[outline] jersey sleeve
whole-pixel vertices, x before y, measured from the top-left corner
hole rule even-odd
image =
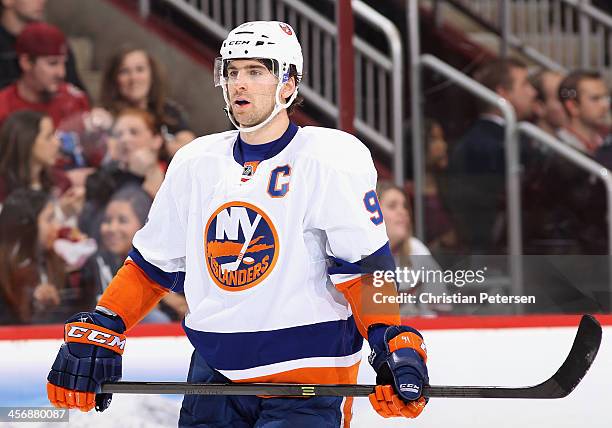
[[[135,234],[133,241],[133,247],[124,265],[114,277],[101,298],[98,305],[113,311],[121,317],[128,330],[139,322],[169,291],[182,291],[185,273],[186,214],[188,210],[187,203],[191,188],[187,166],[183,162],[172,160],[166,176],[154,200],[144,227]]]
[[[377,176],[372,159],[366,148],[358,146],[356,151],[336,165],[330,162],[322,165],[317,173],[318,181],[313,188],[313,199],[314,210],[313,223],[315,227],[325,232],[329,243],[328,252],[330,256],[352,263],[359,261],[375,253],[385,245],[388,240],[382,214],[375,191]]]
[[[186,230],[188,210],[188,202],[191,189],[191,182],[187,162],[175,158],[171,163],[165,178],[153,202],[145,225],[135,235],[133,241],[134,248],[130,253],[130,258],[153,280],[163,286],[175,291],[181,291],[185,268],[186,242]]]

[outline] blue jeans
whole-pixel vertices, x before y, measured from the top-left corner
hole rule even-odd
[[[225,396],[203,395],[184,395],[179,421],[179,427],[218,428],[335,428],[341,427],[342,417],[343,397],[279,398],[260,398],[256,396]],[[231,382],[220,373],[208,366],[202,357],[194,350],[191,360],[188,378],[188,382],[201,383],[226,383]]]

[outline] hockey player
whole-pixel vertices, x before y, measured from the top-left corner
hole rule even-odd
[[[136,234],[130,255],[111,283],[93,312],[77,314],[65,324],[65,340],[48,376],[48,397],[57,407],[104,410],[110,403],[110,397],[94,402],[101,383],[121,378],[121,359],[128,331],[169,291],[184,290],[190,311],[182,324],[194,348],[188,376],[189,382],[246,382],[355,383],[364,337],[373,351],[369,360],[377,374],[376,392],[370,395],[371,404],[383,416],[417,417],[426,405],[421,386],[428,383],[426,351],[420,332],[400,324],[398,304],[389,303],[374,304],[373,294],[396,295],[395,283],[374,287],[371,274],[374,270],[394,268],[380,208],[375,194],[376,174],[369,151],[356,137],[336,130],[314,127],[299,128],[289,120],[288,110],[296,98],[303,65],[301,47],[291,26],[280,22],[248,22],[234,29],[223,43],[215,69],[215,83],[222,87],[229,118],[238,130],[198,138],[177,152],[152,206],[146,225]],[[336,427],[350,422],[352,398],[332,397],[293,398],[188,395],[184,398],[178,425],[205,427]]]

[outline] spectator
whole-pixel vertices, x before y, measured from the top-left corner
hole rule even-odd
[[[160,133],[164,136],[167,154],[172,157],[179,148],[193,140],[195,136],[189,129],[184,111],[173,101],[167,97],[167,80],[158,61],[145,50],[132,47],[124,47],[111,58],[104,72],[101,89],[101,105],[115,116],[126,107],[134,107],[147,110],[153,114]]]
[[[446,176],[448,165],[448,146],[442,126],[436,121],[430,119],[425,121],[426,161],[425,181],[423,190],[425,217],[425,236],[428,247],[435,253],[453,251],[457,249],[458,243],[456,232],[449,216],[445,202],[445,198],[447,189]],[[410,187],[409,195],[414,196],[414,189]]]
[[[90,261],[87,265],[93,277],[99,296],[104,291],[112,278],[123,264],[131,249],[133,236],[145,223],[152,201],[151,197],[138,186],[126,186],[114,194],[104,211],[104,215],[100,228],[100,251]],[[181,294],[171,293],[162,300],[160,307],[148,314],[144,321],[155,322],[166,322],[183,318],[187,307],[185,299]]]
[[[559,86],[564,77],[562,74],[546,69],[542,69],[530,77],[530,82],[536,91],[536,98],[534,104],[534,116],[536,125],[551,135],[556,136],[558,131],[565,126],[567,119],[565,111],[558,97],[558,92]]]
[[[44,20],[44,11],[47,0],[0,0],[0,89],[4,88],[18,79],[21,73],[17,58],[17,54],[15,50],[15,45],[17,37],[22,31],[27,24],[34,22],[40,22]],[[75,59],[72,51],[68,45],[66,68],[66,81],[71,83],[84,91],[86,90],[80,79],[77,72]]]
[[[504,139],[504,119],[497,108],[482,103],[480,117],[456,146],[450,158],[449,169],[449,189],[450,205],[457,229],[464,244],[474,253],[493,254],[500,251],[505,252],[504,240],[505,208],[505,177],[506,173]],[[524,120],[531,117],[536,93],[528,80],[528,72],[525,64],[515,59],[498,59],[483,65],[474,76],[479,82],[505,99],[513,106],[518,120]],[[526,151],[526,145],[522,144],[521,151]]]
[[[60,204],[63,214],[69,216],[79,214],[84,200],[84,189],[71,186],[70,182],[63,172],[53,167],[58,155],[59,141],[55,135],[54,128],[50,118],[42,113],[24,110],[13,113],[5,122],[0,131],[0,204],[11,191],[20,188],[26,188],[48,192],[60,198]]]
[[[81,224],[82,230],[91,235],[96,236],[100,219],[100,213],[112,194],[127,184],[135,184],[141,186],[153,199],[164,178],[167,165],[159,159],[164,140],[155,124],[154,116],[147,111],[134,108],[127,108],[120,112],[116,120],[113,130],[115,141],[110,146],[110,153],[112,161],[88,177],[86,184],[86,205]]]
[[[585,254],[605,254],[607,250],[607,230],[605,189],[601,181],[572,162],[551,152],[538,167],[536,173],[532,173],[528,181],[529,185],[525,193],[539,208],[535,219],[526,219],[526,249],[532,253],[541,254],[546,252],[546,247],[551,241],[555,243],[555,253]],[[608,168],[612,167],[611,145],[605,143],[605,135],[610,112],[608,88],[598,72],[578,70],[571,73],[560,83],[558,90],[558,98],[568,117],[566,124],[557,133],[558,138],[584,155],[592,158]]]
[[[34,318],[42,316],[48,309],[56,307],[60,304],[60,294],[58,289],[65,279],[61,262],[53,253],[51,245],[57,235],[58,225],[54,217],[54,206],[48,193],[23,188],[15,191],[7,198],[0,213],[0,324],[17,324],[30,323]]]
[[[122,169],[126,170],[137,176],[145,178],[141,187],[153,198],[162,183],[168,164],[162,160],[163,138],[159,133],[154,121],[154,117],[147,111],[134,108],[127,108],[118,114],[113,130],[116,141],[115,150],[112,154]]]
[[[384,219],[391,250],[400,268],[407,267],[415,272],[424,271],[430,271],[441,272],[441,268],[423,243],[412,235],[410,208],[407,196],[402,189],[388,181],[381,180],[377,185],[377,193]],[[430,293],[437,296],[448,291],[444,282],[425,283],[411,284],[399,282],[399,291],[419,295],[423,293]],[[453,308],[449,305],[432,305],[419,302],[417,305],[407,304],[401,305],[400,309],[401,315],[432,315],[439,312],[448,312]]]
[[[66,72],[65,67],[67,48],[65,37],[56,27],[43,23],[31,23],[17,37],[16,49],[22,73],[17,81],[0,91],[0,124],[12,112],[26,109],[44,112],[51,117],[56,128],[65,119],[82,112],[89,111],[89,103],[85,94],[79,89],[73,85],[64,81]]]
[[[558,92],[559,99],[568,116],[568,122],[558,133],[558,137],[564,142],[581,152],[593,157],[602,146],[604,142],[604,136],[609,127],[610,103],[610,96],[609,89],[600,73],[595,71],[578,70],[571,73],[561,82]]]

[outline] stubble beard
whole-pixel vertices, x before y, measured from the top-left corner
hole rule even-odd
[[[254,111],[256,112],[249,113],[240,118],[236,117],[232,110],[232,112],[236,121],[243,127],[248,127],[257,126],[268,118],[272,113],[274,109],[274,106],[271,107],[264,112]]]

